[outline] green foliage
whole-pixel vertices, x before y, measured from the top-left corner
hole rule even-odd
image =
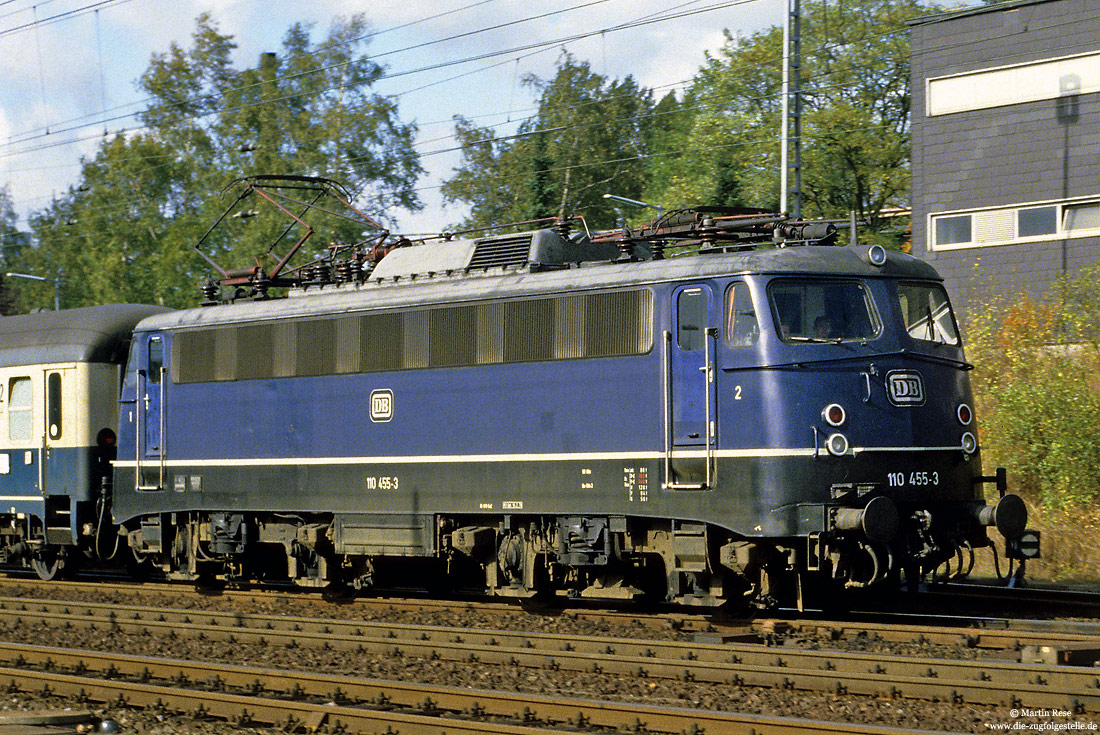
[[[629,198],[640,197],[645,183],[640,158],[647,152],[654,105],[649,90],[639,87],[631,77],[611,81],[591,71],[588,62],[581,62],[566,54],[559,62],[555,77],[550,82],[527,76],[524,83],[540,92],[537,114],[520,126],[517,136],[500,140],[492,129],[479,128],[463,118],[456,119],[456,134],[463,152],[463,164],[441,188],[446,201],[467,203],[472,211],[462,227],[477,227],[544,217],[583,214],[591,227],[610,227],[618,220],[615,203],[602,197],[606,192]]]
[[[0,274],[13,270],[20,262],[20,256],[29,241],[27,234],[19,231],[16,225],[18,220],[8,187],[0,188]],[[18,297],[11,287],[12,281],[0,275],[0,316],[18,312]]]
[[[1100,482],[1095,469],[1100,466],[1100,443],[1095,434],[1100,422],[1100,303],[1099,266],[1063,283],[1063,297],[1057,305],[1037,303],[1025,296],[983,305],[971,314],[968,328],[971,357],[976,365],[972,378],[977,406],[982,417],[982,439],[987,464],[1006,466],[1019,483],[1023,494],[1051,511],[1074,511],[1096,506],[1100,499]]]
[[[802,170],[803,214],[809,217],[846,218],[852,210],[876,232],[898,227],[882,218],[885,209],[907,205],[909,176],[909,43],[904,21],[938,9],[914,0],[860,0],[852,4],[802,5]],[[708,58],[685,97],[676,135],[665,137],[654,151],[645,198],[670,207],[694,205],[701,202],[779,208],[783,35],[781,28],[772,28],[743,40],[727,34],[725,46]],[[882,237],[883,244],[897,245],[899,237]]]
[[[152,99],[142,118],[145,127],[141,132],[104,138],[94,157],[84,161],[81,183],[31,218],[35,247],[24,248],[17,262],[31,273],[51,273],[63,268],[62,306],[128,301],[180,306],[195,304],[199,284],[212,271],[191,249],[238,193],[221,191],[236,178],[257,174],[293,174],[329,177],[347,186],[359,208],[383,221],[390,206],[420,207],[413,185],[421,170],[412,142],[416,127],[400,122],[394,102],[369,91],[382,69],[360,53],[367,26],[361,17],[337,21],[326,40],[312,44],[308,28],[296,24],[287,31],[280,54],[264,54],[257,68],[239,70],[232,67],[233,37],[220,33],[208,14],[198,17],[190,50],[173,45],[167,52],[154,55],[138,86]],[[242,207],[264,213],[217,231],[203,250],[226,268],[249,267],[261,258],[291,220],[259,202],[243,202]],[[311,244],[358,240],[363,226],[344,224],[314,235]],[[40,294],[33,299],[46,306]]]

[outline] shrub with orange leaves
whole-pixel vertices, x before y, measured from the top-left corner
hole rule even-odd
[[[1017,491],[1041,507],[1054,511],[1095,510],[1100,504],[1100,344],[1100,287],[1097,280],[1100,266],[1060,283],[1058,300],[1038,302],[1026,295],[993,300],[968,314],[968,354],[975,367],[972,378],[986,465],[1008,467]]]

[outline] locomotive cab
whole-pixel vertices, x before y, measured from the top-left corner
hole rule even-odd
[[[1027,511],[1018,496],[1006,495],[1002,477],[997,505],[986,506],[982,485],[996,478],[983,476],[965,355],[946,292],[931,267],[904,256],[882,253],[881,263],[873,266],[858,248],[808,248],[800,256],[805,263],[786,272],[744,274],[710,288],[722,310],[713,316],[714,384],[695,390],[715,420],[707,443],[706,472],[678,457],[679,433],[674,427],[666,472],[671,487],[708,489],[727,499],[735,548],[749,546],[782,559],[764,573],[796,578],[782,587],[802,591],[811,581],[825,587],[863,588],[904,575],[912,584],[932,573],[965,574],[973,564],[973,549],[990,545],[986,527],[995,525],[1010,543],[1024,532]],[[755,593],[781,585],[754,577],[748,583]],[[699,318],[681,307],[676,314],[678,328]],[[741,574],[744,565],[734,560],[727,564]],[[673,349],[685,350],[684,343],[673,340]],[[678,356],[671,357],[674,379]]]

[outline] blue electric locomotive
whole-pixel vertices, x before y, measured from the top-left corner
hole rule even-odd
[[[675,212],[642,229],[592,236],[555,229],[351,251],[286,278],[255,270],[221,273],[242,299],[149,317],[137,325],[123,383],[112,513],[136,556],[173,578],[200,580],[289,580],[302,586],[407,584],[477,586],[494,594],[524,597],[545,592],[600,598],[631,598],[645,593],[704,606],[735,598],[764,601],[817,588],[855,588],[921,578],[968,549],[989,545],[988,525],[1012,540],[1023,534],[1027,514],[1019,498],[1004,493],[992,507],[984,501],[982,470],[963,349],[942,282],[929,264],[881,248],[826,246],[836,231],[754,211],[710,209]],[[667,248],[687,242],[698,252],[675,258]],[[271,286],[292,285],[287,298],[265,298]]]

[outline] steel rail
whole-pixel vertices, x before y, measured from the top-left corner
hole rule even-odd
[[[835,733],[904,735],[929,732],[832,722],[540,695],[500,690],[480,690],[231,665],[224,665],[32,646],[0,646],[3,662],[17,665],[0,668],[0,683],[20,689],[121,704],[173,710],[201,716],[213,716],[243,724],[261,722],[269,724],[300,723],[313,732],[322,725],[357,732],[377,732],[433,734],[492,733],[510,734],[561,733],[560,726],[583,730],[607,729],[651,733],[706,733],[710,735],[767,735],[782,733]],[[61,671],[57,661],[66,661],[67,671]]]
[[[936,625],[929,623],[900,623],[896,622],[787,619],[760,619],[752,627],[766,637],[781,637],[788,634],[796,634],[820,636],[830,639],[864,637],[896,642],[931,643],[946,645],[963,645],[973,648],[1014,651],[1027,645],[1067,644],[1093,644],[1100,650],[1100,624],[1074,621],[1021,621],[988,619],[975,621],[967,626]],[[776,635],[769,632],[774,631],[783,631]],[[903,616],[907,621],[914,616]]]
[[[380,593],[369,596],[356,597],[338,602],[369,610],[441,612],[474,612],[502,616],[520,615],[536,619],[542,616],[562,616],[574,619],[625,624],[647,628],[660,628],[680,630],[711,630],[716,623],[714,611],[698,612],[679,610],[668,612],[643,612],[603,607],[589,603],[578,606],[572,600],[560,608],[552,604],[544,611],[523,607],[519,601],[483,596],[458,597],[452,599],[409,596],[390,596]],[[145,596],[150,593],[192,594],[193,586],[183,583],[133,581],[125,577],[105,575],[98,581],[63,580],[41,581],[28,571],[25,578],[0,580],[0,600],[26,599],[4,594],[9,586],[46,590],[101,591],[103,581],[109,582],[115,590],[136,596]],[[218,591],[218,598],[250,602],[271,602],[273,598],[314,602],[320,598],[314,589],[282,585],[256,585]],[[751,632],[752,619],[731,617],[718,623],[723,629],[736,628],[743,633]]]
[[[734,643],[712,644],[535,633],[360,621],[342,621],[211,612],[182,611],[26,600],[19,610],[0,609],[0,619],[16,625],[39,625],[198,638],[239,643],[327,648],[383,655],[645,677],[830,692],[1036,708],[1056,707],[1075,712],[1100,712],[1100,679],[1093,668],[901,656],[803,649]]]
[[[1040,642],[1071,642],[1083,635],[1100,635],[1100,623],[1054,620],[1014,619],[1002,611],[998,616],[977,615],[955,612],[914,614],[903,609],[854,610],[844,619],[791,611],[775,613],[776,617],[728,616],[714,610],[696,611],[685,609],[661,612],[641,612],[563,602],[563,607],[550,609],[547,614],[559,614],[578,619],[628,623],[642,627],[667,627],[685,631],[721,631],[733,629],[742,634],[777,619],[802,630],[870,631],[885,639],[953,643],[979,635],[985,645],[1012,647]],[[1006,606],[1018,601],[1029,605],[1042,604],[1047,607],[1062,604],[1090,606],[1100,618],[1100,593],[1075,590],[1045,588],[1006,588],[983,584],[953,583],[932,586],[917,596],[922,603],[936,607],[942,604],[957,612],[961,600],[994,601]],[[484,597],[445,599],[380,594],[353,598],[350,603],[364,608],[424,611],[470,611],[500,615],[518,614],[516,602]],[[317,599],[316,591],[287,585],[248,585],[219,592],[224,599],[269,601],[274,597],[308,600]],[[101,582],[73,580],[41,581],[31,575],[23,579],[0,580],[0,595],[8,585],[52,590],[101,590]],[[136,582],[121,577],[104,575],[114,587],[133,594],[190,592],[190,585],[180,583]],[[905,630],[915,631],[911,638],[905,638]],[[1019,631],[1013,636],[999,631]],[[524,614],[539,614],[525,610]]]

